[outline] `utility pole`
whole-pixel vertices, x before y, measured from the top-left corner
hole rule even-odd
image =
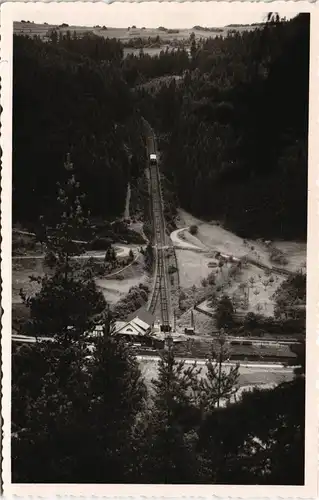
[[[218,364],[218,375],[217,396],[217,408],[221,407],[220,406],[221,382],[222,363],[224,359],[224,352],[223,350],[225,342],[224,340],[225,330],[222,328],[219,333],[219,343]]]
[[[222,358],[222,352],[220,347],[220,349],[218,363],[218,379],[217,396],[217,408],[219,408],[220,404],[220,394],[221,380],[221,376]]]

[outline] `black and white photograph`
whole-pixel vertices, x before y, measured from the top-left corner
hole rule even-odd
[[[8,465],[12,485],[104,485],[120,485],[186,485],[209,486],[259,486],[302,487],[306,485],[306,390],[308,383],[308,340],[315,334],[308,328],[308,276],[316,270],[308,265],[308,252],[309,134],[310,39],[313,13],[271,4],[226,6],[218,3],[68,3],[40,5],[21,4],[15,6],[12,33],[12,109],[10,221],[9,279],[10,329],[1,333],[9,339],[10,385],[10,457]]]

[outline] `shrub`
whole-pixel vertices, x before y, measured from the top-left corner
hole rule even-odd
[[[231,328],[234,322],[233,315],[234,311],[232,302],[228,296],[224,295],[217,304],[216,308],[215,317],[218,328]]]
[[[149,222],[144,222],[143,227],[143,231],[147,238],[151,239],[153,233],[153,229],[152,224],[148,221]]]
[[[281,265],[286,265],[288,264],[288,260],[282,251],[276,248],[277,247],[272,247],[270,254],[270,261]]]
[[[212,286],[215,285],[216,281],[216,277],[214,273],[213,272],[208,275],[207,280],[208,284]]]
[[[241,274],[241,268],[237,265],[239,264],[232,264],[229,270],[229,276],[230,278],[234,278]]]
[[[116,275],[115,279],[120,281],[124,280],[124,278],[123,274],[119,274],[117,275]]]
[[[32,251],[36,249],[36,241],[35,239],[25,235],[18,235],[13,234],[12,241],[12,249],[13,253],[19,253],[19,252],[31,250]]]
[[[185,300],[187,296],[185,292],[183,290],[181,291],[180,292],[179,299],[181,300]]]
[[[247,313],[244,320],[244,325],[249,328],[253,328],[257,327],[258,323],[258,319],[257,315],[252,312]]]
[[[91,246],[90,244],[92,250],[108,250],[111,246],[112,241],[108,238],[96,238],[91,242]]]
[[[127,295],[122,299],[118,303],[115,308],[114,313],[114,318],[125,318],[129,314],[133,312],[140,307],[146,303],[148,295],[149,290],[148,286],[141,283],[139,286],[135,286],[131,287]]]
[[[124,233],[123,231],[123,236],[125,236],[127,242],[130,243],[137,244],[141,244],[145,243],[144,239],[141,234],[131,229],[127,229]]]
[[[168,269],[168,273],[171,274],[175,273],[176,271],[177,273],[177,267],[173,265],[169,265]]]
[[[196,225],[191,225],[189,229],[190,234],[194,235],[198,234],[198,226]]]

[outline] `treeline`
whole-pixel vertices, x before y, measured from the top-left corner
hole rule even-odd
[[[116,62],[120,62],[123,57],[123,44],[114,38],[108,38],[100,37],[91,33],[89,33],[79,37],[75,30],[72,34],[69,30],[65,33],[55,31],[57,30],[52,30],[50,37],[50,41],[53,45],[64,48],[68,51],[87,57],[97,62],[106,61],[112,62],[113,66]]]
[[[144,167],[146,158],[143,133],[140,116],[137,111],[134,96],[130,90],[117,63],[119,55],[118,46],[111,41],[99,45],[96,53],[90,37],[79,39],[66,37],[47,43],[21,36],[14,36],[13,115],[13,221],[34,223],[40,215],[48,211],[56,198],[56,181],[63,179],[63,161],[69,151],[76,167],[77,177],[86,188],[86,208],[90,210],[91,215],[110,219],[123,213],[125,204],[126,187],[131,174],[137,176]]]
[[[161,143],[165,173],[173,182],[183,207],[196,215],[219,219],[228,227],[242,235],[253,237],[306,238],[307,189],[308,80],[309,68],[309,14],[301,14],[288,22],[269,22],[264,28],[225,37],[210,38],[199,46],[193,38],[191,49],[191,68],[178,83],[171,81],[169,85],[164,84],[153,93],[140,89],[140,107],[143,113],[159,132],[167,135]]]
[[[167,49],[163,50],[157,55],[150,55],[141,51],[139,55],[129,54],[126,57],[123,61],[123,69],[124,75],[128,83],[132,86],[144,83],[150,80],[150,79],[167,75],[180,75],[190,67],[190,62],[188,52],[182,48],[171,50]],[[151,121],[154,122],[154,115]]]

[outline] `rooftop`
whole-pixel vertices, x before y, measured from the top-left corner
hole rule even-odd
[[[155,318],[145,307],[141,307],[133,313],[132,313],[127,317],[126,321],[128,322],[136,318],[137,318],[148,325],[152,325],[154,324]]]

